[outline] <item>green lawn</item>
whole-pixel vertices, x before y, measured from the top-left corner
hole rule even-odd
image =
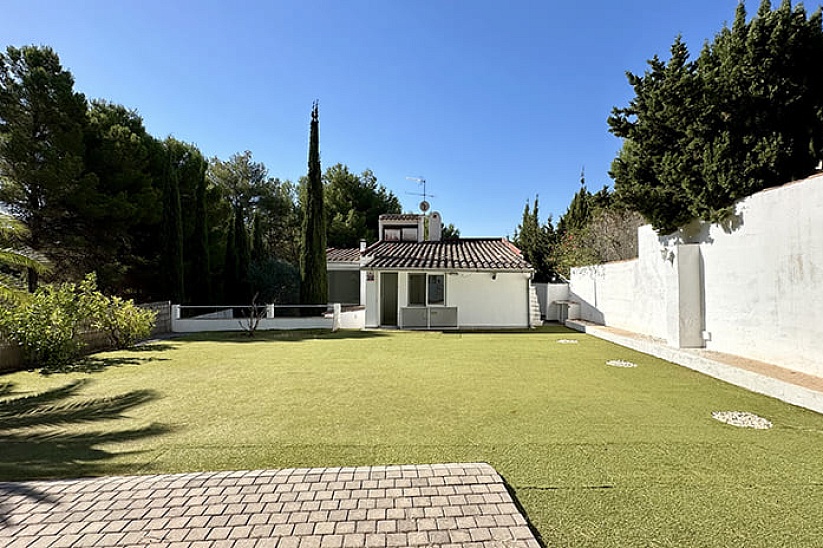
[[[819,546],[823,537],[823,417],[591,337],[557,328],[528,333],[410,333],[402,332],[261,334],[252,342],[239,335],[205,335],[157,343],[139,351],[98,354],[85,364],[86,371],[45,376],[32,371],[0,376],[0,454],[0,479],[291,467],[473,461],[489,462],[502,474],[547,546]],[[712,410],[747,410],[774,421],[768,432],[730,427],[710,418]],[[625,359],[640,365],[636,369],[605,366],[607,359]],[[580,340],[575,346],[556,343],[561,338]],[[19,394],[42,395],[10,403]]]

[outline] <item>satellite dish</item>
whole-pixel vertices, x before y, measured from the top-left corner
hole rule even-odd
[[[420,210],[424,213],[430,209],[430,204],[425,200],[424,200],[420,202],[419,206]]]

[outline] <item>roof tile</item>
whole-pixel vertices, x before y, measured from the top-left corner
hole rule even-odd
[[[380,241],[369,247],[364,254],[369,261],[366,267],[376,269],[422,269],[531,271],[532,267],[523,257],[519,249],[506,239],[459,239],[433,242],[410,242]]]

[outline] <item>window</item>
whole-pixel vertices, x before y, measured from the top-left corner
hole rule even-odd
[[[408,306],[445,305],[445,276],[442,274],[432,274],[412,273],[408,275]]]
[[[441,274],[436,275],[428,275],[428,305],[445,305],[445,276]]]
[[[425,284],[426,276],[425,274],[409,274],[408,279],[409,297],[408,306],[425,306],[426,302],[426,288]]]

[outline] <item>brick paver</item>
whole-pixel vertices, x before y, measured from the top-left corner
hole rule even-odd
[[[472,547],[539,548],[539,544],[508,493],[502,479],[490,465],[483,463],[268,470],[98,478],[77,480],[0,483],[0,545],[17,548],[48,547],[264,548],[429,547]]]

